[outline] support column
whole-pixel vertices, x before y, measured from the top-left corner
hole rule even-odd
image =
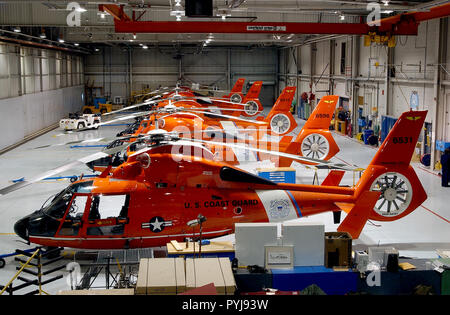
[[[379,110],[379,114],[378,112],[379,117],[382,115],[388,115],[393,113],[390,109],[391,105],[391,99],[392,93],[391,89],[393,88],[391,81],[391,73],[393,70],[395,74],[394,56],[395,48],[387,48],[387,56],[386,60],[387,63],[384,83],[385,85],[385,92],[382,98],[384,100],[384,104],[385,104],[384,110],[380,110],[380,107]]]
[[[352,106],[352,136],[356,135],[358,130],[358,120],[359,104],[358,100],[359,92],[359,84],[356,80],[359,74],[360,52],[360,35],[352,36],[351,61],[352,59],[351,82],[351,88],[352,92],[351,96],[352,98],[351,102]]]
[[[335,65],[335,60],[336,58],[335,53],[336,41],[332,38],[329,42],[330,47],[329,52],[329,95],[334,95],[334,83]]]
[[[444,89],[441,89],[442,80],[444,77],[443,69],[441,65],[445,65],[447,50],[448,22],[448,18],[442,18],[439,20],[438,33],[438,38],[437,49],[438,53],[437,60],[437,65],[434,78],[433,105],[429,113],[432,119],[431,155],[431,162],[430,166],[433,171],[435,164],[440,158],[440,153],[437,151],[435,146],[436,140],[443,140],[443,135],[445,119],[445,110],[444,102],[440,102],[444,100],[444,94],[443,96]]]
[[[232,86],[231,68],[231,50],[229,47],[227,50],[227,64],[226,62],[227,68],[227,91],[230,91]]]

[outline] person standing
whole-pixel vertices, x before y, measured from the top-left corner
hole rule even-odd
[[[442,168],[442,187],[449,187],[450,175],[450,148],[446,148],[443,155],[442,153],[442,155],[440,160]]]

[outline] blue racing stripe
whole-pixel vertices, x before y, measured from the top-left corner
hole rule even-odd
[[[286,190],[287,194],[288,193],[292,200],[296,208],[300,218],[301,216],[302,218],[302,215],[299,207],[294,197],[290,191]]]

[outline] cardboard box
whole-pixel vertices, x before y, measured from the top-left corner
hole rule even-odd
[[[229,295],[233,295],[236,289],[236,284],[232,269],[231,263],[229,259],[225,257],[220,257],[222,258],[218,258],[225,284],[226,294]]]
[[[327,268],[338,267],[345,267],[350,268],[351,266],[352,242],[352,238],[350,234],[346,232],[326,232],[325,235],[325,265]]]
[[[176,284],[175,266],[175,262],[174,258],[150,258],[148,261],[147,286],[147,294],[176,294],[177,282]]]
[[[174,259],[175,263],[175,268],[176,288],[176,292],[177,294],[182,293],[186,291],[186,278],[185,267],[185,263],[183,258],[176,258]]]
[[[282,246],[292,245],[294,248],[294,266],[324,266],[324,225],[320,223],[298,222],[287,222],[282,224]]]
[[[213,283],[218,295],[230,295],[234,294],[236,286],[229,259],[225,257],[217,258],[186,258],[186,291],[201,287],[211,283]]]
[[[137,295],[146,295],[147,293],[147,281],[148,263],[148,259],[144,258],[143,258],[141,259],[140,259],[138,275],[135,291],[136,296]]]
[[[138,276],[135,291],[136,295],[171,295],[184,292],[186,289],[186,280],[184,258],[145,258],[140,260]]]

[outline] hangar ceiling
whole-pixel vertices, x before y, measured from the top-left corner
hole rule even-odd
[[[216,32],[212,27],[203,33],[164,33],[160,32],[148,33],[116,33],[113,15],[99,10],[99,5],[111,5],[122,6],[124,13],[138,22],[153,21],[168,21],[176,23],[177,0],[92,1],[76,1],[80,6],[80,26],[67,26],[67,16],[71,11],[67,9],[69,3],[74,1],[44,0],[21,1],[9,0],[0,2],[0,29],[4,31],[1,36],[22,38],[33,35],[31,39],[62,46],[70,46],[76,49],[73,44],[80,44],[80,47],[92,47],[99,44],[106,45],[149,46],[160,45],[183,46],[192,45],[227,46],[231,45],[250,46],[287,46],[300,45],[318,36],[331,36],[308,33],[301,34],[241,33],[228,33]],[[338,1],[334,0],[308,0],[304,1],[270,0],[213,0],[213,18],[192,18],[184,16],[179,17],[180,22],[192,21],[205,22],[271,22],[288,23],[292,22],[323,23],[356,23],[365,22],[370,11],[367,6],[370,3],[379,3],[382,18],[400,13],[425,11],[432,6],[448,3],[444,0],[432,1],[409,1],[379,0],[375,1],[357,0]],[[184,8],[185,0],[179,4]]]

